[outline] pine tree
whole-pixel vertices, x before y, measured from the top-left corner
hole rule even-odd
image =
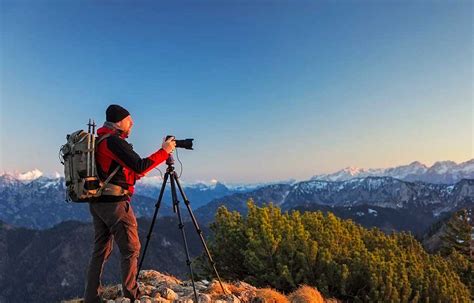
[[[454,249],[467,257],[470,257],[471,243],[471,235],[473,231],[470,214],[467,209],[463,209],[454,213],[446,225],[446,229],[445,233],[441,238],[442,241],[441,250],[442,255],[447,256],[451,253],[452,249]]]

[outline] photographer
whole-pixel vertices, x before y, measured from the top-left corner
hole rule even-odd
[[[100,295],[101,277],[104,264],[110,256],[113,246],[113,239],[117,242],[121,255],[122,284],[124,296],[134,302],[135,299],[139,299],[139,290],[136,280],[138,259],[140,252],[140,243],[138,235],[137,221],[130,203],[136,181],[165,160],[177,145],[173,137],[163,142],[161,148],[147,158],[141,158],[133,149],[132,145],[125,141],[131,131],[133,121],[128,111],[119,105],[110,105],[106,111],[106,121],[103,126],[97,130],[98,137],[108,135],[105,139],[98,144],[96,151],[97,172],[102,182],[110,177],[109,185],[100,197],[88,204],[93,220],[95,235],[94,246],[88,270],[84,298],[86,303],[101,302]]]

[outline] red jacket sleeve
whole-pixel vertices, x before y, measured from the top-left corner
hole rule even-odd
[[[137,179],[143,176],[158,165],[167,159],[169,155],[164,149],[160,149],[148,157],[142,158],[134,151],[131,145],[124,140],[115,136],[111,136],[111,137],[107,139],[107,147],[116,157],[117,162],[122,166],[126,167],[136,173]]]

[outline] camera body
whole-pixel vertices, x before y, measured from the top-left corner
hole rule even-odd
[[[172,140],[176,142],[176,148],[182,148],[190,150],[193,150],[193,140],[195,139],[190,139],[178,140],[174,139]],[[165,141],[172,137],[175,138],[173,135],[167,135]]]

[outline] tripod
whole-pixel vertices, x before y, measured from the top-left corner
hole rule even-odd
[[[138,269],[136,277],[137,281],[145,256],[150,240],[153,229],[168,179],[170,179],[171,191],[173,206],[173,211],[177,214],[179,222],[178,226],[181,231],[186,257],[186,263],[188,266],[191,277],[194,295],[196,302],[198,302],[198,298],[195,286],[193,270],[191,264],[188,248],[187,240],[185,234],[184,227],[179,206],[179,201],[177,196],[176,187],[177,186],[188,210],[194,225],[206,252],[210,263],[212,266],[217,277],[224,294],[227,294],[223,286],[219,275],[217,271],[213,260],[208,249],[201,230],[191,209],[190,202],[187,198],[179,181],[177,174],[174,169],[174,159],[170,153],[166,163],[168,166],[165,174],[157,202],[155,205],[155,209],[152,222],[150,226],[140,263]]]

